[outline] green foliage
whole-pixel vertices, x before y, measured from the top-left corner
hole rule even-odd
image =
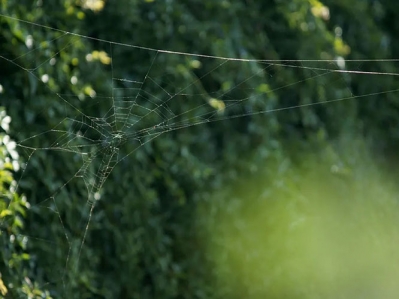
[[[18,156],[15,151],[15,144],[6,133],[2,132],[0,135],[0,222],[1,226],[0,237],[0,296],[8,298],[26,297],[29,298],[45,298],[50,299],[49,293],[37,284],[34,279],[32,271],[34,260],[30,254],[28,241],[29,237],[24,234],[26,230],[24,222],[25,217],[30,205],[25,196],[21,196],[15,192],[17,184],[13,177],[13,172],[19,168]],[[10,120],[3,108],[0,111],[0,122],[3,130],[8,131]]]
[[[5,286],[11,282],[19,292],[25,287],[45,286],[54,298],[224,298],[231,293],[231,286],[216,283],[219,273],[213,268],[217,261],[207,255],[207,228],[219,218],[211,208],[207,217],[197,220],[197,211],[219,194],[218,209],[234,210],[245,204],[245,195],[227,187],[242,184],[242,178],[252,178],[253,187],[262,186],[259,194],[273,194],[276,190],[293,191],[292,183],[301,176],[289,169],[315,153],[321,154],[324,165],[333,165],[343,177],[361,164],[363,155],[347,141],[359,137],[386,166],[391,162],[398,148],[398,123],[396,98],[397,76],[376,76],[366,75],[324,71],[340,68],[333,60],[345,62],[347,69],[398,73],[395,63],[346,61],[349,59],[374,59],[396,57],[395,28],[393,1],[238,1],[147,1],[131,0],[109,1],[90,1],[18,1],[18,4],[2,0],[0,21],[0,83],[4,91],[0,97],[13,121],[9,134],[18,144],[17,150],[26,166],[20,176],[17,193],[13,188],[12,167],[6,163],[0,179],[4,194],[2,240],[2,268],[13,260],[14,267],[1,274]],[[136,99],[142,108],[153,109],[155,105],[167,102],[160,115],[153,113],[139,122],[126,138],[118,138],[120,122],[104,136],[98,133],[107,126],[97,119],[109,115],[119,105],[111,102],[116,98],[133,97],[128,83],[117,78],[133,81],[147,80],[143,88],[147,93]],[[114,153],[120,160],[99,191],[83,245],[94,193],[89,190],[98,168],[108,171],[103,161],[115,159]],[[178,127],[151,140],[151,134],[133,135],[162,121],[162,113],[169,116],[169,123],[191,125],[183,130]],[[245,62],[174,54],[156,50],[166,50],[206,55],[254,60]],[[199,116],[210,111],[221,121],[197,123]],[[81,130],[85,138],[60,139],[60,132],[74,132]],[[92,127],[78,125],[91,119]],[[310,105],[302,108],[285,109],[300,105]],[[59,142],[64,142],[60,151],[56,146]]]

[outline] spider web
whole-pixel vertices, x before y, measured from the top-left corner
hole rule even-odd
[[[330,104],[390,93],[397,93],[399,89],[363,94],[353,94],[349,86],[350,76],[360,75],[367,76],[398,76],[398,73],[378,72],[355,69],[347,69],[340,60],[262,60],[221,57],[148,48],[106,40],[102,40],[41,25],[18,19],[37,28],[59,32],[59,37],[51,42],[64,42],[63,51],[71,49],[77,40],[94,40],[103,50],[95,55],[103,55],[105,71],[111,72],[110,85],[103,87],[101,94],[90,87],[85,95],[73,92],[67,94],[54,91],[49,83],[50,75],[38,73],[39,67],[47,64],[51,67],[59,52],[39,61],[32,61],[33,65],[29,68],[18,63],[20,58],[12,59],[0,56],[3,61],[18,68],[29,76],[30,80],[37,82],[53,95],[55,104],[63,108],[55,118],[55,125],[50,128],[43,128],[41,132],[24,132],[30,136],[17,141],[17,145],[25,158],[25,164],[20,179],[21,183],[33,155],[49,151],[56,152],[80,162],[80,169],[70,170],[70,179],[59,183],[58,187],[49,191],[49,196],[34,205],[39,209],[47,209],[59,222],[64,233],[68,249],[65,255],[65,265],[62,275],[56,275],[54,281],[61,281],[66,289],[68,271],[78,266],[97,201],[107,199],[102,197],[103,187],[114,168],[123,163],[134,163],[134,153],[155,139],[174,131],[245,117],[286,111]],[[282,104],[277,101],[274,95],[277,91],[289,89],[310,80],[319,80],[326,77],[342,82],[341,94],[329,99],[316,99],[307,103]],[[72,242],[68,226],[60,212],[57,199],[60,193],[69,192],[69,185],[76,180],[80,180],[86,187],[87,195],[83,195],[87,212],[82,219],[82,229],[79,245]],[[214,90],[205,90],[202,83],[223,70],[239,70],[244,66],[251,68],[251,75],[240,79],[239,75],[232,75],[233,78],[227,86],[215,86]],[[267,81],[278,81],[278,70],[289,69],[306,71],[308,75],[299,81],[283,82],[277,87],[270,88]],[[119,66],[126,64],[125,57],[126,52],[131,57],[147,57],[148,65],[143,73],[136,72],[134,65]],[[399,59],[372,59],[370,60],[346,60],[347,65],[366,63],[394,63]],[[87,103],[88,107],[96,106],[100,107],[98,115],[91,115],[85,112],[82,102]],[[42,51],[41,46],[27,50],[25,55],[30,55]],[[193,66],[191,73],[179,68],[179,64],[189,64]],[[92,67],[93,53],[86,57],[87,68]],[[189,78],[190,84],[182,86],[178,83],[180,78]],[[185,109],[183,103],[190,103],[191,108]],[[73,77],[70,81],[75,83],[81,79]],[[251,82],[259,83],[260,88],[255,88]],[[165,65],[165,61],[174,61],[173,65]],[[36,239],[40,242],[52,242],[49,240]],[[5,18],[11,17],[0,15]]]

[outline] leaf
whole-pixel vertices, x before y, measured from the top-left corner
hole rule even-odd
[[[8,210],[10,209],[6,209],[0,212],[0,218],[3,218],[7,216],[12,215],[12,211]]]
[[[4,297],[8,292],[8,291],[2,279],[0,277],[0,292]]]

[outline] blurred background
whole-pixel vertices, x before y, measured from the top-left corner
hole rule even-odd
[[[100,0],[12,1],[0,0],[0,297],[12,298],[398,298],[399,223],[397,172],[399,140],[399,45],[394,41],[399,32],[399,11],[395,0],[292,0],[181,1],[167,0]]]

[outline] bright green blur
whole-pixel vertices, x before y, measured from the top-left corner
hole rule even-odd
[[[208,245],[210,258],[215,264],[215,274],[220,288],[225,289],[226,296],[239,298],[399,298],[399,215],[398,196],[386,180],[370,172],[347,173],[339,172],[337,168],[319,165],[306,170],[293,170],[281,186],[266,194],[262,190],[271,189],[268,185],[274,184],[273,179],[257,180],[256,184],[249,181],[234,190],[229,204],[203,209],[208,212],[218,210],[216,220],[209,225],[210,235]]]

